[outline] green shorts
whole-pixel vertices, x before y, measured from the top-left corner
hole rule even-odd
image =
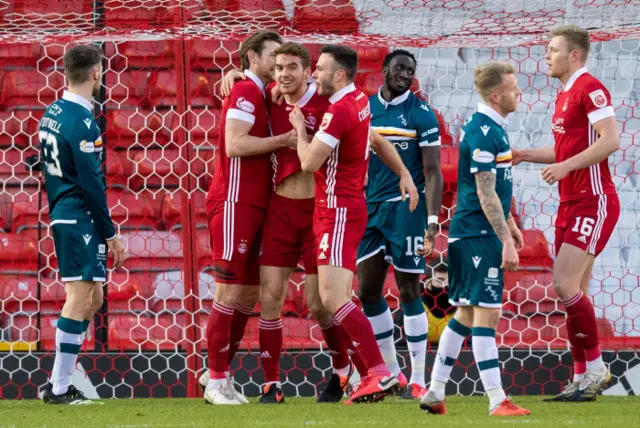
[[[504,271],[500,267],[502,263],[502,242],[495,236],[452,239],[448,245],[448,256],[449,302],[455,306],[476,306],[494,308],[502,308],[502,294],[504,286]]]
[[[425,272],[425,258],[416,254],[417,250],[423,247],[425,229],[427,225],[426,202],[422,194],[414,212],[409,212],[409,200],[388,202],[372,203],[367,204],[368,210],[368,220],[367,227],[358,248],[356,265],[382,251],[385,255],[385,260],[393,264],[394,268],[399,271],[404,272],[421,274]]]
[[[106,241],[98,233],[90,220],[54,220],[51,225],[56,255],[58,262],[61,280],[65,282],[72,281],[93,281],[106,282],[107,248]]]

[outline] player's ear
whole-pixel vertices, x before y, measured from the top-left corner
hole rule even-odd
[[[248,59],[249,59],[249,63],[251,64],[259,62],[259,56],[255,51],[251,50],[250,49],[247,53]]]

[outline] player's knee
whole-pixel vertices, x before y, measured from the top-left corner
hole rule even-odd
[[[372,292],[371,288],[360,286],[358,290],[358,297],[363,305],[375,305],[379,303],[383,297],[382,297],[380,293]]]
[[[104,294],[103,294],[101,286],[98,287],[100,287],[99,291],[94,292],[91,302],[90,309],[93,313],[95,313],[102,307],[104,299]]]
[[[279,317],[282,311],[283,304],[283,300],[281,295],[274,293],[269,288],[263,288],[260,301],[261,301],[261,314],[263,318],[271,320]]]
[[[308,302],[308,306],[311,313],[313,317],[320,325],[327,324],[332,317],[331,313],[324,307],[320,298],[318,298]]]
[[[407,303],[415,300],[416,299],[420,298],[420,291],[419,284],[412,284],[411,287],[406,287],[400,291],[400,296],[401,300],[403,303]]]
[[[253,309],[257,304],[260,300],[261,294],[261,288],[257,286],[244,286],[240,295],[238,299],[238,303],[244,307]]]
[[[572,288],[570,283],[567,279],[566,275],[561,272],[554,272],[553,286],[554,290],[561,300],[566,300],[576,293],[578,287],[574,287],[575,289],[572,294]]]

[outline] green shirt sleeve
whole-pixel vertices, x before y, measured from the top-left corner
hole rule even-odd
[[[419,102],[415,109],[414,113],[417,124],[417,135],[420,147],[438,146],[441,145],[439,126],[437,118],[432,109],[423,101],[419,101]]]
[[[73,137],[69,142],[72,152],[75,166],[78,176],[78,181],[89,209],[98,233],[106,240],[112,239],[116,235],[106,200],[106,189],[103,181],[104,177],[100,168],[98,158],[98,154],[102,149],[102,147],[96,147],[96,140],[87,127],[83,120],[79,120],[75,123]]]
[[[498,152],[498,146],[495,135],[490,126],[483,125],[476,129],[465,138],[467,138],[470,158],[470,172],[474,174],[481,171],[487,171],[497,174],[496,163],[496,159]]]

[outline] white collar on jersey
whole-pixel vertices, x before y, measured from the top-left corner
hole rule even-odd
[[[498,112],[488,105],[484,103],[478,103],[478,112],[488,116],[494,121],[500,125],[500,126],[505,127],[508,125],[508,121],[505,117],[501,116]]]
[[[265,87],[263,83],[259,77],[254,73],[248,69],[246,69],[242,72],[249,78],[259,87],[262,92],[264,92],[265,88]]]
[[[399,96],[393,99],[389,102],[383,99],[382,95],[382,91],[383,87],[380,87],[380,88],[378,92],[378,98],[381,104],[386,108],[390,105],[398,105],[404,102],[408,99],[409,96],[411,91],[407,90],[406,92]]]
[[[563,89],[564,92],[569,91],[577,79],[582,75],[588,72],[587,68],[586,67],[582,67],[575,72],[574,73],[567,82]]]
[[[301,99],[296,103],[295,103],[298,107],[303,108],[311,99],[315,94],[317,89],[315,83],[314,84],[313,82],[308,84],[308,88],[307,90]],[[288,102],[286,103],[290,105]]]
[[[85,108],[90,112],[94,111],[92,103],[87,100],[83,97],[77,94],[65,90],[63,93],[62,99],[78,104]]]
[[[334,104],[341,100],[347,94],[356,90],[355,84],[353,83],[352,83],[341,89],[332,95],[329,99],[330,103]]]

